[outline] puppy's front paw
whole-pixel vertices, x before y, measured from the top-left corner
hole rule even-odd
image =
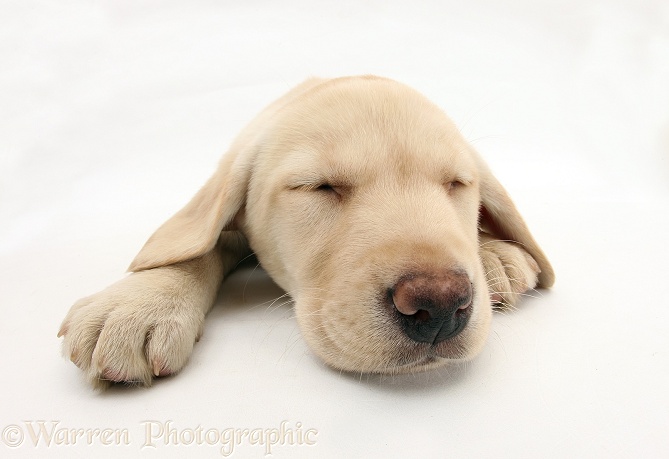
[[[498,240],[482,233],[480,243],[480,254],[485,272],[492,303],[501,306],[514,306],[523,293],[536,287],[540,270],[539,266],[532,256],[520,245],[514,242]]]
[[[148,271],[133,274],[94,295],[79,300],[71,309],[62,324],[58,336],[64,336],[63,354],[86,373],[87,377],[96,388],[104,388],[112,382],[121,382],[150,386],[153,376],[164,376],[178,372],[185,364],[192,351],[194,343],[199,337],[203,328],[204,314],[200,307],[174,289],[174,284],[167,288],[155,279],[157,273]]]

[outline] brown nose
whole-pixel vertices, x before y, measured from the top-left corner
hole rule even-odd
[[[406,335],[415,341],[435,344],[455,336],[463,330],[471,314],[472,295],[472,285],[470,279],[464,272],[451,270],[438,273],[432,273],[412,274],[402,277],[389,292],[393,304],[398,314],[403,329]]]

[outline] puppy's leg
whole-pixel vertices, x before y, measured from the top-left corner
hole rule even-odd
[[[58,336],[64,336],[63,353],[84,371],[95,387],[102,388],[112,382],[125,382],[150,385],[153,377],[176,373],[185,365],[192,351],[194,343],[202,333],[204,316],[212,306],[223,277],[249,252],[243,237],[236,232],[226,232],[213,250],[199,258],[175,264],[133,273],[98,293],[80,300],[72,307],[62,324]]]
[[[512,306],[516,304],[523,293],[536,287],[540,270],[539,266],[532,256],[519,244],[514,242],[498,240],[484,232],[480,232],[480,255],[485,272],[492,303],[498,306]]]

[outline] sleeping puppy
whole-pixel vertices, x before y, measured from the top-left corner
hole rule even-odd
[[[115,381],[151,385],[152,378],[176,373],[186,364],[224,277],[244,258],[253,252],[272,279],[293,298],[297,320],[306,341],[317,355],[334,368],[346,371],[394,374],[424,370],[475,357],[485,344],[494,304],[513,305],[527,289],[552,286],[555,274],[502,186],[444,113],[414,90],[388,79],[366,76],[327,80],[309,79],[269,106],[241,133],[222,160],[217,171],[187,205],[166,222],[150,238],[130,266],[131,274],[100,292],[76,302],[67,315],[57,336],[64,336],[64,352],[98,388]]]

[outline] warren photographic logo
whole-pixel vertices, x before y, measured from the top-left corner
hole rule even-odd
[[[170,420],[166,421],[150,420],[142,421],[132,428],[70,427],[59,421],[36,420],[6,425],[2,428],[1,441],[8,448],[48,447],[57,448],[88,447],[98,446],[149,449],[174,448],[198,446],[217,449],[222,456],[229,457],[239,450],[251,447],[261,449],[265,455],[270,455],[278,448],[303,447],[313,447],[317,444],[318,430],[304,426],[302,422],[281,421],[278,426],[268,427],[229,427],[221,428],[198,425],[192,426],[182,426]]]

